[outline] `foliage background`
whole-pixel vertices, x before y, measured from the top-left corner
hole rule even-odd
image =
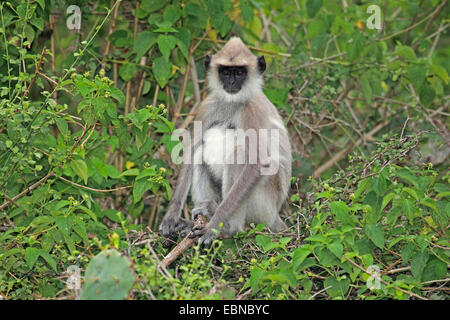
[[[138,1],[93,1],[13,0],[1,2],[0,115],[0,292],[2,299],[71,299],[80,297],[80,290],[66,287],[70,265],[80,266],[84,279],[81,298],[95,298],[95,284],[101,284],[102,299],[115,292],[131,299],[448,299],[450,185],[449,180],[448,39],[448,0],[387,1],[315,0],[275,1],[238,0]],[[238,35],[258,54],[265,54],[268,64],[264,92],[278,108],[290,132],[294,158],[291,194],[281,214],[290,228],[281,234],[272,234],[260,224],[231,239],[218,242],[213,251],[190,250],[168,270],[157,269],[157,262],[168,252],[156,230],[167,207],[179,169],[168,156],[177,143],[169,138],[175,128],[188,127],[199,103],[206,96],[204,54],[216,52],[230,36]],[[81,30],[67,30],[68,8],[72,4],[80,5],[82,15]],[[368,5],[381,7],[382,31],[367,29]],[[107,259],[116,259],[118,268],[107,268]],[[375,278],[370,269],[377,268],[382,279]],[[98,278],[95,271],[104,268],[103,277]],[[110,253],[112,248],[122,253],[122,257]],[[189,205],[183,212],[189,217]]]

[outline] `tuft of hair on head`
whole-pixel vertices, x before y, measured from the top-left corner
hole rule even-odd
[[[208,73],[208,87],[213,94],[223,101],[231,103],[244,103],[249,101],[261,92],[263,83],[263,79],[262,75],[266,68],[266,64],[264,56],[255,56],[239,37],[232,37],[222,48],[220,51],[213,55],[207,55],[205,58],[205,68]],[[247,78],[239,93],[231,94],[224,90],[218,76],[218,70],[219,66],[243,66],[247,68]]]

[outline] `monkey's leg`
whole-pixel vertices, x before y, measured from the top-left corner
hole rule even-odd
[[[196,217],[199,213],[208,218],[211,218],[215,212],[221,199],[221,195],[220,193],[221,189],[220,182],[214,177],[212,172],[208,168],[206,164],[198,165],[194,166],[193,185],[191,191],[192,199],[194,203],[194,208],[192,211],[192,218],[194,221]]]
[[[231,215],[227,224],[224,224],[222,231],[223,237],[230,237],[239,231],[243,231],[245,226],[251,223],[258,224],[264,223],[273,232],[278,232],[286,228],[285,224],[281,219],[279,215],[280,208],[284,198],[282,191],[278,187],[280,178],[278,174],[273,176],[261,176],[257,183],[237,208],[235,212]],[[224,174],[223,192],[225,197],[245,167],[245,165],[231,165],[226,168]]]
[[[182,168],[180,175],[179,180],[174,193],[166,214],[164,217],[160,226],[160,232],[166,237],[175,242],[178,236],[177,233],[181,230],[191,230],[193,223],[181,218],[181,212],[186,200],[191,185],[192,179],[192,165],[185,164]]]

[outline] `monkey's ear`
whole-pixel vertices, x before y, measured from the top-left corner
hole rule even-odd
[[[266,69],[266,63],[264,55],[260,55],[262,56],[258,56],[257,60],[258,62],[258,70],[260,73],[261,75]]]
[[[205,70],[208,71],[210,66],[211,59],[211,55],[210,54],[206,54],[205,59],[204,66],[205,64]]]

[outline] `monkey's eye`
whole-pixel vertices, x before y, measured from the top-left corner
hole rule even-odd
[[[228,76],[230,74],[229,71],[223,71],[223,75]]]
[[[237,73],[240,77],[241,75],[242,77],[243,73],[242,71],[238,71]]]

